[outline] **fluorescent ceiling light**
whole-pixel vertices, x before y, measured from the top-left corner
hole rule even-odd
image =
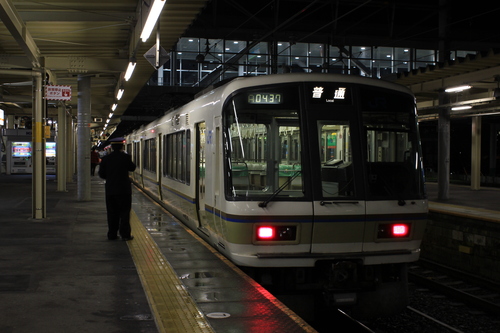
[[[122,89],[121,87],[120,90],[119,88],[116,96],[117,100],[120,100],[123,95],[124,91],[123,87]]]
[[[108,118],[112,118],[113,117],[113,113],[109,113]]]
[[[463,85],[461,86],[453,87],[445,89],[445,92],[449,92],[447,93],[454,92],[458,92],[472,88],[472,86],[468,85]]]
[[[114,112],[116,110],[117,106],[116,102],[115,104],[112,105],[111,110]]]
[[[133,61],[129,62],[124,78],[127,82],[129,80],[132,75],[134,70],[136,66],[136,62],[131,62]]]
[[[140,36],[143,42],[146,42],[150,35],[161,13],[162,9],[166,2],[166,0],[154,0],[153,4],[148,14],[148,17],[144,26],[142,32]]]
[[[469,105],[466,105],[462,106],[452,107],[451,110],[454,111],[463,110],[470,109],[473,107]]]

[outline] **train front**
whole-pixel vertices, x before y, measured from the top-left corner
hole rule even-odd
[[[299,289],[308,287],[320,289],[328,304],[335,306],[355,306],[360,313],[374,313],[377,309],[385,314],[399,311],[407,303],[407,263],[418,260],[420,243],[425,229],[427,209],[414,97],[403,88],[369,79],[329,76],[329,80],[313,80],[314,76],[308,81],[257,85],[239,89],[226,101],[223,111],[225,146],[225,201],[220,208],[221,223],[216,227],[228,256],[240,265],[251,267],[256,278],[264,284],[269,283],[282,289]]]

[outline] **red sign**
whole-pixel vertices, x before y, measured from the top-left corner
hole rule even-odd
[[[52,85],[48,85],[46,86],[45,87],[45,99],[48,100],[71,100],[71,96],[72,94],[71,90],[71,86],[62,86],[58,85],[56,86]]]

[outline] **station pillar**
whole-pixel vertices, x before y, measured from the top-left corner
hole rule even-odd
[[[496,167],[497,159],[497,136],[499,128],[498,124],[491,124],[490,129],[490,135],[489,139],[490,143],[489,160],[489,176],[491,179],[491,183],[495,183],[496,174],[497,166]]]
[[[77,195],[79,201],[88,201],[91,199],[90,160],[90,126],[89,128],[91,117],[91,79],[89,76],[81,75],[78,78],[78,99],[77,122]]]
[[[69,112],[72,110],[68,110],[68,115],[66,118],[66,177],[66,183],[72,183],[76,180],[74,179],[75,171],[75,166],[74,168],[76,151],[75,146],[75,132],[76,132],[75,128],[72,114]]]
[[[472,128],[471,159],[471,190],[479,190],[480,188],[481,174],[480,169],[481,171],[481,117],[477,116],[472,118]]]
[[[56,142],[57,170],[57,191],[62,192],[67,192],[66,183],[66,133],[67,129],[66,118],[66,110],[64,105],[58,105],[58,122]]]
[[[32,134],[33,138],[32,143],[32,199],[32,218],[36,220],[46,219],[46,168],[45,147],[44,126],[45,110],[42,95],[43,83],[42,72],[34,72],[34,92],[33,115],[33,121]]]
[[[450,166],[450,113],[451,111],[449,107],[444,107],[439,109],[438,128],[438,200],[445,200],[449,199]],[[440,104],[446,104],[446,98],[444,91],[439,93]]]

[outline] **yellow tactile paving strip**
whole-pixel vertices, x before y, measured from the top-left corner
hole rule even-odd
[[[131,225],[133,232],[134,240],[127,242],[155,319],[158,329],[160,333],[166,332],[171,333],[180,332],[184,333],[189,332],[214,332],[212,328],[183,285],[178,278],[175,272],[165,258],[133,210],[131,211]]]
[[[317,331],[285,305],[274,296],[253,280],[228,259],[218,252],[199,237],[191,230],[183,226],[188,233],[189,233],[228,266],[250,284],[254,287],[257,292],[261,293],[261,295],[267,299],[277,308],[289,317],[300,327],[307,333],[316,333]]]

